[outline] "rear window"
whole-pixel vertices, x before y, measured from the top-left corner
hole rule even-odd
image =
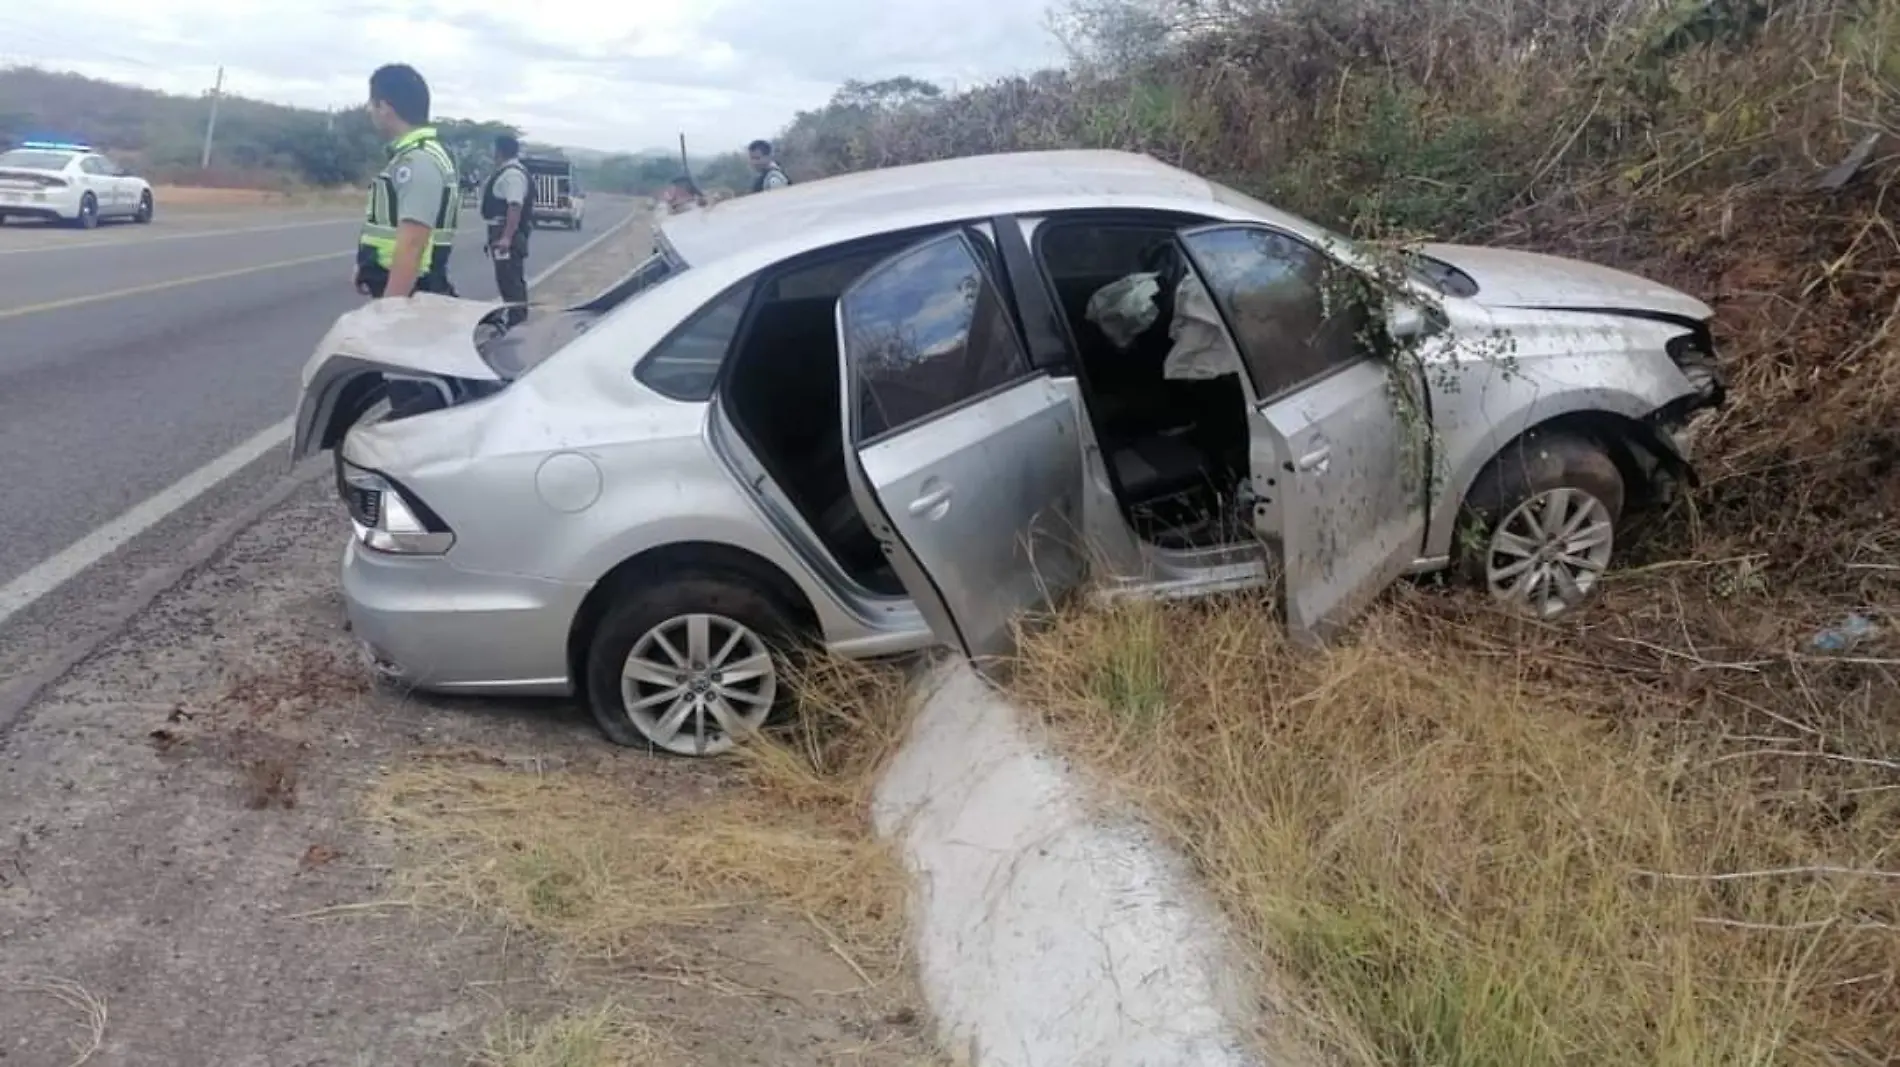
[[[685,268],[684,264],[660,251],[656,252],[627,275],[585,304],[579,306],[576,310],[604,314],[682,272]]]
[[[14,167],[24,169],[55,171],[63,170],[72,157],[70,153],[21,149],[0,153],[0,167]]]

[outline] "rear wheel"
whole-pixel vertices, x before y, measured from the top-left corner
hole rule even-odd
[[[1627,493],[1622,474],[1607,450],[1597,442],[1573,434],[1532,432],[1500,454],[1480,473],[1467,497],[1461,566],[1468,577],[1509,608],[1540,618],[1552,618],[1578,607],[1596,590],[1611,560]]]
[[[760,586],[734,575],[690,572],[622,592],[601,619],[590,642],[586,670],[586,690],[591,711],[601,731],[617,744],[687,756],[718,756],[760,729],[789,696],[784,669],[800,637],[793,613]]]
[[[82,198],[78,214],[74,221],[74,225],[81,229],[90,230],[96,228],[99,222],[97,201],[92,193],[86,193]]]

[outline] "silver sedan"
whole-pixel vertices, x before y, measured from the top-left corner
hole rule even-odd
[[[945,642],[976,658],[1009,652],[1012,619],[1084,584],[1106,596],[1192,596],[1276,583],[1293,633],[1322,640],[1401,576],[1455,567],[1516,610],[1550,616],[1585,601],[1609,564],[1622,519],[1689,473],[1679,431],[1722,398],[1705,303],[1626,273],[1530,253],[1441,245],[1407,251],[1395,272],[1366,248],[1219,184],[1134,154],[1074,151],[970,158],[829,179],[660,219],[652,258],[593,302],[504,328],[494,305],[425,295],[369,304],[337,321],[303,372],[295,454],[335,449],[338,488],[355,526],[341,572],[350,618],[378,672],[428,691],[582,695],[611,740],[686,755],[718,754],[761,725],[786,698],[785,659],[815,645],[852,658],[893,654]],[[1338,280],[1368,282],[1343,300]]]

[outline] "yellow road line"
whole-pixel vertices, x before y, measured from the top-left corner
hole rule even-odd
[[[67,298],[7,309],[0,309],[0,320],[73,307],[136,295],[148,294],[200,283],[234,278],[265,271],[331,260],[355,257],[354,250],[303,257],[220,272],[180,278],[119,290]]]

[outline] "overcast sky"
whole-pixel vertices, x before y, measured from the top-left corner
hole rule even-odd
[[[665,147],[683,130],[694,152],[721,150],[778,131],[798,109],[821,105],[841,81],[908,74],[951,86],[1035,69],[1059,61],[1060,49],[1046,29],[1045,0],[718,0],[664,4],[483,0],[413,0],[378,4],[355,0],[68,0],[10,4],[0,42],[0,65],[27,63],[186,93],[207,89],[222,63],[229,92],[312,107],[361,103],[369,70],[386,61],[409,61],[430,81],[438,115],[506,121],[525,127],[534,139],[602,149]]]

